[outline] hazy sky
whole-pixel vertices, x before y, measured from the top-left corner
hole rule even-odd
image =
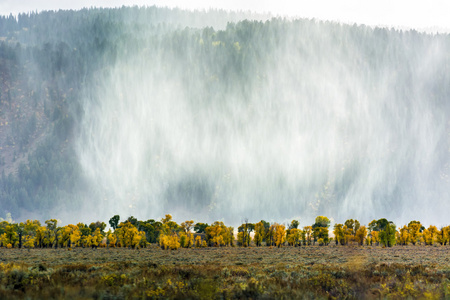
[[[222,8],[229,10],[247,10],[259,12],[270,12],[276,15],[283,15],[316,18],[324,20],[336,20],[349,23],[389,26],[422,29],[429,31],[435,31],[450,32],[450,0],[430,0],[426,1],[410,0],[379,0],[375,1],[359,0],[298,0],[294,1],[286,0],[269,1],[265,0],[188,0],[76,0],[0,0],[0,14],[5,15],[13,13],[47,10],[68,9],[76,9],[93,6],[114,7],[125,5],[151,5],[175,7],[194,9]]]

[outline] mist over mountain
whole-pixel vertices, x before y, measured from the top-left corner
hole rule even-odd
[[[171,212],[177,220],[193,219],[208,222],[219,220],[237,224],[243,219],[277,221],[299,219],[302,224],[310,222],[319,214],[342,220],[356,217],[364,223],[383,217],[402,223],[415,219],[428,223],[447,224],[450,203],[450,34],[435,35],[302,19],[297,20],[273,19],[268,15],[216,11],[192,12],[175,9],[124,7],[119,9],[92,9],[38,13],[0,18],[0,168],[0,217],[10,212],[15,219],[57,217],[66,222],[95,218],[105,220],[116,214],[144,219],[157,218]]]

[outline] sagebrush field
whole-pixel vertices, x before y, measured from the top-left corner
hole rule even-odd
[[[247,247],[220,247],[166,251],[157,246],[136,250],[121,248],[108,248],[90,249],[86,248],[64,249],[10,249],[0,248],[0,299],[67,299],[71,298],[92,299],[221,299],[243,298],[262,299],[323,298],[375,299],[394,298],[415,298],[448,299],[450,295],[450,261],[449,248],[445,246],[396,246],[389,248],[370,246],[331,246],[324,247],[317,246],[303,247]]]

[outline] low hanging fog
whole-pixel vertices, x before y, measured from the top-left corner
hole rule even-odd
[[[222,220],[233,225],[247,218],[252,222],[262,219],[281,222],[298,218],[304,226],[318,215],[325,215],[339,222],[355,217],[364,223],[384,217],[402,224],[415,218],[425,223],[446,224],[450,207],[450,176],[449,35],[422,35],[414,31],[399,31],[305,20],[291,21],[274,19],[266,22],[250,21],[231,23],[222,30],[209,27],[166,29],[155,34],[142,30],[131,31],[131,35],[116,39],[103,59],[109,63],[95,72],[80,94],[82,111],[75,137],[75,150],[82,172],[93,193],[84,200],[84,209],[96,208],[96,216],[105,220],[115,214],[125,217],[132,215],[140,219],[159,218],[170,212],[176,220],[192,219],[207,222]]]

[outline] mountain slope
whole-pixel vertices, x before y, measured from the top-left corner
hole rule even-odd
[[[193,217],[213,220],[224,218],[232,222],[254,215],[269,219],[300,217],[307,219],[323,213],[346,219],[356,215],[368,221],[381,216],[394,219],[429,218],[443,223],[450,198],[449,168],[450,164],[450,40],[449,35],[433,35],[314,21],[273,19],[265,21],[267,17],[217,12],[204,13],[152,8],[122,8],[51,12],[20,16],[18,21],[2,18],[1,35],[2,123],[0,138],[2,157],[1,204],[3,211],[22,217],[33,213],[47,217],[52,213],[66,219],[73,213],[101,215],[105,218],[118,212],[143,218],[171,211],[178,218]],[[264,20],[229,22],[247,18]]]

